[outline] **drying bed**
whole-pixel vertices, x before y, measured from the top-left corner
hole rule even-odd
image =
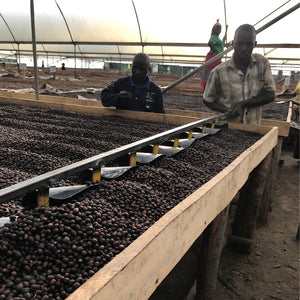
[[[1,282],[0,295],[6,299],[15,299],[21,297],[28,299],[46,299],[44,295],[58,299],[64,299],[131,243],[168,211],[231,163],[235,158],[261,138],[260,134],[239,130],[223,129],[215,135],[197,140],[189,147],[173,157],[162,157],[149,164],[134,168],[120,178],[112,180],[104,180],[98,185],[73,199],[63,202],[53,201],[50,207],[42,207],[33,209],[19,208],[16,221],[13,217],[12,222],[6,225],[1,234],[0,250],[2,258],[1,267]],[[6,150],[14,148],[16,154],[24,144],[25,148],[15,159],[23,160],[22,155],[32,149],[30,157],[34,157],[35,150],[40,159],[43,152],[53,148],[56,154],[47,153],[43,160],[38,159],[34,164],[44,161],[43,167],[32,172],[29,166],[22,165],[16,168],[13,163],[0,168],[20,174],[28,167],[28,176],[34,175],[47,167],[47,157],[53,157],[51,168],[58,167],[57,163],[66,164],[73,160],[71,154],[65,161],[62,153],[55,148],[59,145],[73,145],[83,156],[98,153],[100,145],[107,145],[102,150],[120,145],[120,141],[128,143],[154,133],[167,125],[110,117],[98,117],[87,115],[84,122],[79,122],[85,115],[54,110],[44,110],[11,106],[1,106],[2,119],[10,120],[9,113],[16,122],[0,123],[7,131],[7,141],[2,137]],[[34,148],[31,138],[36,142],[43,138],[44,151],[41,147]],[[74,129],[75,138],[65,139],[66,144],[62,138],[67,131],[70,138]],[[93,130],[101,120],[106,120],[106,125],[102,124],[100,129]],[[7,205],[1,214],[11,214]],[[97,138],[98,130],[103,134],[99,144]],[[111,134],[114,127],[116,140],[112,141]],[[105,138],[110,137],[108,147]],[[84,127],[85,133],[78,133]],[[29,125],[32,120],[36,120],[33,125]],[[26,125],[30,131],[26,134]],[[47,140],[54,144],[48,145]],[[45,121],[46,116],[52,116]],[[61,120],[64,125],[58,125]],[[88,149],[80,152],[81,148]],[[26,110],[29,114],[26,118]]]

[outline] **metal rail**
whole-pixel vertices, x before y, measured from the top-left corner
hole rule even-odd
[[[35,23],[34,2],[31,0],[30,3],[31,21],[32,39],[33,54],[34,68],[34,80],[35,96],[35,100],[39,100],[39,90],[38,73],[37,64],[36,45],[35,24]]]
[[[183,125],[164,132],[114,149],[69,165],[43,174],[5,188],[0,190],[0,203],[10,200],[18,196],[28,193],[37,189],[45,188],[57,181],[72,175],[74,175],[90,168],[99,168],[102,163],[116,159],[129,153],[133,153],[151,144],[158,144],[169,138],[197,127],[197,126],[224,119],[227,115],[227,113],[223,113],[218,115]]]

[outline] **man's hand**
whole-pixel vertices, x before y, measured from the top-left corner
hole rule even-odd
[[[120,108],[126,108],[131,98],[131,94],[129,92],[125,91],[121,91],[119,94],[117,102],[117,107]]]
[[[230,110],[227,118],[229,119],[233,119],[243,114],[244,108],[244,103],[242,102],[237,102],[232,104],[231,110]]]

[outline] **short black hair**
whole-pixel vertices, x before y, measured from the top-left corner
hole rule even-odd
[[[238,32],[242,31],[250,33],[253,37],[254,41],[256,41],[256,31],[254,27],[252,25],[248,24],[245,24],[241,25],[237,28],[235,32],[234,39],[235,39]]]
[[[142,59],[147,63],[149,69],[150,67],[150,59],[148,55],[142,52],[138,53],[134,56],[133,61],[137,58],[141,58]]]

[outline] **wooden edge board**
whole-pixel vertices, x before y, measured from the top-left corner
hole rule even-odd
[[[239,156],[229,165],[213,178],[167,213],[130,245],[67,298],[69,300],[108,300],[112,299],[119,300],[129,299],[134,300],[148,299],[153,292],[183,256],[193,243],[201,234],[208,225],[230,202],[246,181],[250,172],[256,167],[277,144],[278,134],[278,128],[264,128],[269,131],[258,141]],[[256,126],[252,126],[253,131]]]
[[[197,111],[185,110],[175,109],[171,109],[167,108],[165,109],[167,114],[178,115],[183,115],[200,118],[206,118],[211,117],[217,114],[213,113],[203,112]]]
[[[278,132],[279,136],[286,137],[288,137],[289,133],[290,123],[290,121],[278,121],[266,119],[262,119],[261,121],[261,125],[265,126],[278,127]]]
[[[293,105],[293,104],[290,100],[289,106],[289,110],[287,120],[289,122],[291,122],[292,115]]]
[[[9,91],[0,91],[0,97],[14,99],[22,99],[40,101],[47,102],[62,103],[80,105],[88,106],[103,107],[101,101],[87,100],[78,99],[67,97],[40,94],[39,96],[39,100],[35,100],[35,94],[18,93]]]

